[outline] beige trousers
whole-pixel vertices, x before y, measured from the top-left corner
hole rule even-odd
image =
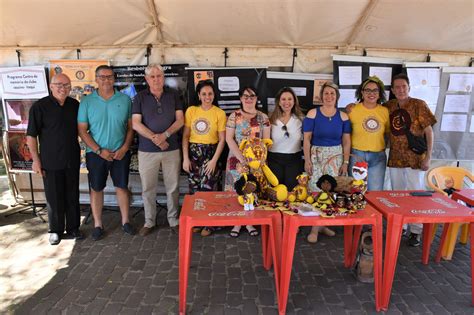
[[[142,197],[144,205],[145,217],[145,226],[150,228],[156,225],[156,199],[158,184],[158,176],[160,168],[162,168],[163,174],[163,178],[167,199],[167,217],[169,225],[172,227],[179,225],[178,217],[179,197],[179,180],[181,165],[180,150],[174,150],[167,152],[138,152],[139,169],[142,186]]]

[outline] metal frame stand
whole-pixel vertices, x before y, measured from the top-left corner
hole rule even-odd
[[[29,173],[30,192],[31,194],[31,205],[30,203],[26,203],[25,207],[15,211],[13,213],[9,213],[4,217],[8,217],[17,214],[23,214],[28,215],[27,211],[31,210],[31,214],[35,217],[36,217],[40,218],[43,223],[46,223],[46,221],[43,217],[39,212],[41,210],[45,209],[47,205],[43,204],[39,204],[35,203],[33,182],[31,173]],[[36,209],[39,208],[39,210]]]

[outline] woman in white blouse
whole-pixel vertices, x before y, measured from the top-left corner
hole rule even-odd
[[[275,109],[270,117],[271,129],[271,137],[273,144],[269,150],[267,163],[278,179],[279,183],[287,186],[289,192],[297,185],[296,177],[303,172],[304,166],[302,158],[302,121],[304,117],[299,105],[298,99],[292,89],[288,87],[283,87],[277,94],[275,98]]]

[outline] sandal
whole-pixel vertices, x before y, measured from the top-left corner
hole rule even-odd
[[[318,239],[319,231],[319,227],[312,227],[311,232],[308,234],[307,239],[308,242],[313,244],[316,243],[317,243]]]
[[[246,228],[248,232],[249,235],[253,237],[255,237],[259,235],[259,231],[254,227],[251,225],[247,225]]]
[[[241,228],[239,225],[238,228],[234,227],[230,232],[229,235],[230,237],[235,238],[239,237]]]
[[[201,231],[201,236],[204,237],[210,236],[212,234],[214,230],[212,227],[204,227]]]
[[[319,231],[327,236],[334,237],[336,233],[332,230],[324,226],[322,228],[321,226]]]

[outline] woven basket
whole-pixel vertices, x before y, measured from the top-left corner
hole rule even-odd
[[[352,176],[344,176],[341,175],[333,177],[336,179],[337,185],[335,189],[335,192],[340,193],[350,193],[352,187],[352,183],[354,179]],[[323,167],[323,173],[326,174],[326,168],[328,164],[329,164],[331,160],[343,155],[344,154],[336,154],[327,160]],[[362,157],[352,154],[349,156],[359,162],[364,162],[364,160]]]

